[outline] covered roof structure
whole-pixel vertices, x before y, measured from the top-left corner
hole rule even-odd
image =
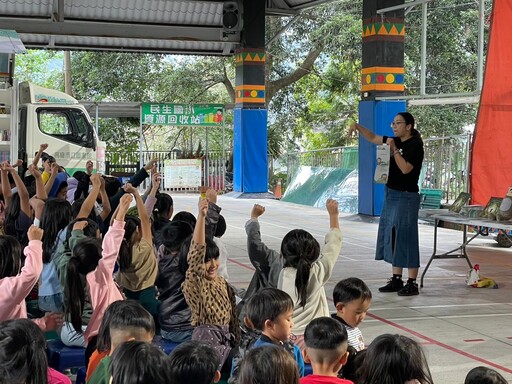
[[[3,29],[16,30],[27,49],[82,50],[95,50],[104,51],[210,55],[232,55],[240,44],[243,25],[240,18],[243,11],[243,1],[239,0],[214,1],[172,0],[82,0],[78,1],[66,0],[0,0],[0,24]],[[266,14],[288,16],[297,14],[303,9],[333,0],[257,0],[266,2]],[[228,17],[230,12],[240,19],[232,26]]]

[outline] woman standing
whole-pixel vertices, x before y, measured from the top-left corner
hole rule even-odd
[[[399,112],[391,123],[395,137],[390,137],[377,135],[359,124],[353,123],[350,127],[349,134],[357,131],[367,140],[377,145],[386,144],[390,146],[389,176],[386,184],[384,202],[379,223],[376,256],[376,260],[384,260],[392,265],[392,277],[385,286],[379,288],[379,292],[396,292],[401,296],[410,296],[419,294],[418,286],[416,282],[419,266],[418,215],[420,200],[418,182],[424,155],[423,143],[419,132],[414,128],[415,122],[413,116],[407,112]],[[402,280],[403,267],[408,269],[408,279],[405,286]]]

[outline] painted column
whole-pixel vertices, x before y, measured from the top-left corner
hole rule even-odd
[[[243,28],[244,44],[236,53],[235,59],[236,63],[234,124],[234,179],[233,183],[234,191],[246,193],[262,193],[268,191],[267,129],[267,112],[265,100],[265,2],[246,0],[243,3],[243,16],[244,24]]]
[[[404,4],[404,0],[363,0],[362,78],[361,83],[362,100],[359,105],[359,123],[379,135],[393,136],[390,124],[397,112],[405,111],[406,107],[405,101],[389,100],[376,100],[377,97],[394,96],[404,95],[404,38],[405,34],[404,15],[404,10],[400,9],[378,14],[378,10]],[[376,164],[376,146],[361,138],[359,138],[359,184],[358,213],[377,217],[381,213],[384,191],[384,186],[373,181]]]

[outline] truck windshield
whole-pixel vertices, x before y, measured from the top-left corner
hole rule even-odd
[[[39,129],[44,133],[85,147],[94,148],[94,141],[93,128],[80,109],[46,108],[39,108],[38,114]]]

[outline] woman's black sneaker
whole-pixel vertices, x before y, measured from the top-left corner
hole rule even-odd
[[[410,296],[419,295],[419,293],[418,284],[411,282],[408,281],[403,287],[402,289],[398,290],[397,294],[400,296]]]
[[[402,279],[390,278],[385,286],[378,288],[379,292],[397,292],[404,288],[404,284]]]

